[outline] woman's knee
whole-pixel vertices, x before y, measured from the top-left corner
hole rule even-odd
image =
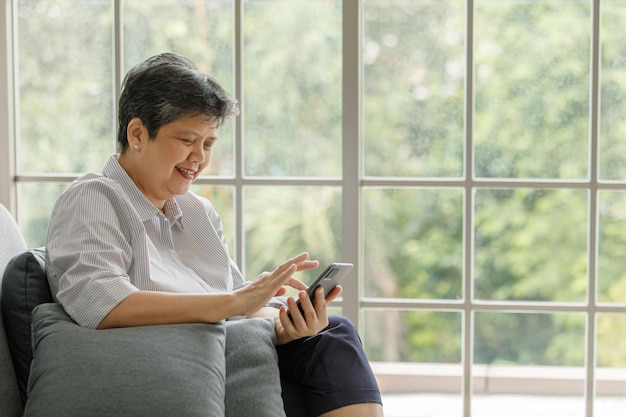
[[[339,334],[343,336],[354,340],[358,340],[359,344],[361,341],[356,328],[350,320],[345,317],[336,315],[330,315],[329,318],[329,324],[325,331],[332,333]]]

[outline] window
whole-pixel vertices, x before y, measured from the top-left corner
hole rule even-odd
[[[0,88],[8,92],[7,120],[2,127],[4,163],[0,199],[15,210],[30,247],[44,245],[48,214],[56,197],[78,173],[100,170],[109,153],[115,152],[115,105],[122,76],[134,64],[165,49],[189,56],[205,71],[216,77],[242,103],[242,116],[222,127],[212,166],[193,188],[212,200],[223,217],[233,254],[249,278],[300,250],[308,250],[323,263],[342,260],[358,265],[334,309],[357,323],[386,396],[403,391],[433,416],[490,416],[538,405],[552,416],[616,417],[626,390],[626,262],[622,253],[626,243],[626,117],[626,36],[620,26],[626,18],[626,2],[618,0],[101,0],[6,0],[2,18],[9,23],[0,51],[6,52]]]

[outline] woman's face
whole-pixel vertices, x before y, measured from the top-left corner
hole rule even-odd
[[[131,153],[132,166],[126,166],[122,164],[142,192],[157,208],[162,209],[166,200],[187,192],[193,182],[210,163],[212,148],[217,139],[217,120],[208,118],[205,115],[178,119],[162,126],[153,140],[147,140],[148,134],[147,130],[140,121],[141,129],[137,150],[132,143],[126,153]]]

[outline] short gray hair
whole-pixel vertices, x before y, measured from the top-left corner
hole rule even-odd
[[[139,118],[147,128],[151,139],[155,138],[161,126],[183,117],[205,116],[216,119],[219,127],[227,118],[238,116],[239,108],[237,101],[228,95],[221,85],[214,79],[200,72],[192,61],[185,57],[172,53],[164,53],[152,57],[132,68],[125,76],[119,101],[118,150],[123,153],[128,147],[127,126],[132,119]]]

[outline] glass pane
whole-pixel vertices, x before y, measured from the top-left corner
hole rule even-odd
[[[381,390],[384,394],[385,415],[391,416],[448,417],[460,417],[462,413],[462,313],[456,312],[391,310],[364,309],[364,323],[362,336],[367,355],[371,362]]]
[[[600,191],[599,196],[599,211],[598,274],[598,282],[597,297],[599,302],[606,302],[626,304],[626,258],[622,255],[626,244],[626,206],[626,193],[622,191]]]
[[[626,106],[626,79],[624,75],[626,68],[626,33],[623,29],[623,23],[626,19],[626,3],[622,1],[602,1],[601,34],[601,67],[600,80],[601,84],[600,105],[600,178],[607,180],[626,180],[626,141],[624,137],[626,130],[626,120],[622,111]]]
[[[582,301],[586,300],[587,276],[587,192],[578,190],[508,189],[481,190],[476,191],[474,254],[475,294],[476,299],[547,301]]]
[[[236,240],[235,217],[234,188],[225,186],[199,185],[197,184],[192,186],[191,190],[195,193],[210,200],[215,209],[220,216],[222,221],[222,228],[229,247],[229,253],[232,259],[236,259]]]
[[[364,33],[362,42],[364,73],[364,162],[366,175],[381,176],[461,177],[463,173],[464,127],[465,39],[465,2],[461,0],[363,0]]]
[[[289,258],[307,250],[311,258],[320,261],[320,268],[310,271],[305,271],[297,274],[299,279],[309,284],[321,271],[324,266],[331,262],[341,262],[341,189],[337,187],[315,187],[260,186],[244,188],[245,265],[246,275],[251,281],[264,271],[270,271]]]
[[[594,417],[620,417],[626,405],[626,314],[597,314],[597,330],[595,388],[596,399]]]
[[[585,413],[584,403],[585,353],[585,314],[503,313],[480,312],[475,314],[474,362],[472,371],[474,395],[471,415],[477,417],[489,417],[502,414],[500,410],[507,410],[506,415],[518,417],[536,416],[583,417]]]
[[[40,247],[44,246],[47,238],[47,232],[49,220],[52,210],[57,199],[60,195],[67,187],[69,183],[27,183],[17,182],[17,196],[18,220],[26,242],[27,246],[31,248]]]
[[[458,299],[462,297],[463,243],[463,191],[459,189],[379,189],[367,188],[363,190],[364,223],[365,296],[377,297],[427,299]]]
[[[462,325],[462,314],[457,312],[386,310],[373,310],[365,309],[364,314],[364,324],[363,341],[370,361],[402,362],[436,364],[460,364],[462,357],[461,329]],[[459,392],[461,385],[459,368],[458,378],[456,382]]]
[[[564,366],[581,367],[585,364],[585,314],[561,313],[556,314],[548,313],[504,313],[476,312],[474,323],[475,330],[474,353],[474,364],[501,365],[552,366],[560,367]],[[581,393],[583,386],[581,380]]]
[[[341,175],[342,147],[342,55],[342,16],[341,1],[282,0],[250,0],[245,2],[244,41],[244,70],[245,90],[244,99],[245,174],[253,176],[304,176],[337,177]]]
[[[234,51],[234,41],[233,0],[127,0],[122,2],[124,9],[124,66],[126,71],[136,64],[154,55],[164,52],[173,52],[186,56],[192,60],[202,72],[215,78],[230,94],[234,96]],[[229,120],[218,131],[220,139],[215,145],[211,167],[204,173],[227,176],[234,175],[234,159],[233,154],[234,142],[233,123]]]
[[[591,7],[589,0],[575,0],[561,1],[549,0],[501,1],[477,0],[475,27],[475,109],[474,123],[475,157],[475,174],[480,177],[521,178],[588,178],[588,138],[589,124],[590,33]]]
[[[112,64],[112,0],[51,0],[47,1],[17,1],[18,51],[19,105],[17,112],[19,137],[18,146],[18,172],[45,172],[80,173],[88,171],[99,171],[107,157],[115,148],[113,109]]]

